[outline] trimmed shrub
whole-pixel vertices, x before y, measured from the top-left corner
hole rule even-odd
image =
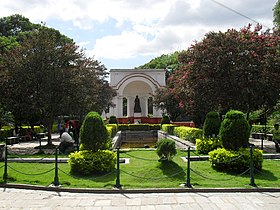
[[[150,130],[150,128],[149,124],[129,124],[129,130],[132,131],[146,131]]]
[[[221,148],[222,146],[221,142],[219,138],[204,138],[200,139],[196,139],[196,149],[199,154],[208,154],[209,152],[214,150],[218,148]]]
[[[236,150],[236,151],[240,148],[244,148],[248,147],[249,144],[250,128],[249,124],[245,118],[244,113],[240,111],[234,110],[230,110],[230,111],[226,113],[225,119],[223,121],[221,125],[220,132],[220,136],[222,143],[223,147],[226,149],[232,150]]]
[[[168,115],[164,115],[161,120],[161,124],[160,122],[161,125],[166,124],[170,124],[170,117]]]
[[[129,124],[119,124],[118,126],[118,130],[122,131],[129,130]]]
[[[162,130],[166,132],[171,135],[174,135],[174,128],[177,127],[178,127],[178,126],[171,124],[164,124],[161,126],[161,130]]]
[[[160,125],[158,124],[119,124],[118,126],[118,130],[123,131],[127,130],[136,131],[141,131],[156,130],[160,130]]]
[[[118,122],[116,116],[110,116],[109,120],[109,124],[118,124]]]
[[[150,130],[160,130],[161,128],[160,124],[149,124],[150,128]]]
[[[196,138],[197,139],[202,138],[202,129],[190,127],[183,126],[179,126],[174,128],[174,135],[178,136],[179,138],[195,143]]]
[[[252,133],[265,133],[265,126],[263,125],[252,125],[251,132]],[[271,133],[272,129],[273,131],[274,126],[269,126],[267,125],[266,127],[267,133]]]
[[[76,174],[88,175],[97,174],[102,174],[107,173],[115,169],[116,159],[116,155],[114,152],[107,150],[100,150],[96,152],[91,151],[87,150],[82,150],[84,151],[77,151],[73,153],[72,152],[69,156],[68,164],[69,164],[71,169],[71,173]]]
[[[218,112],[212,111],[207,113],[203,128],[203,135],[206,137],[214,137],[218,136],[221,124],[221,120]]]
[[[219,148],[215,150],[210,152],[209,153],[209,160],[213,168],[214,168],[225,171],[231,171],[242,172],[246,170],[250,167],[250,148],[241,148],[237,151],[229,150],[224,149],[226,148]],[[253,149],[253,164],[256,169],[260,170],[262,169],[263,155],[262,157],[263,153],[262,150],[257,149]]]
[[[81,144],[80,146],[80,150],[90,150],[95,151],[109,149],[111,145],[110,146],[111,141],[109,137],[109,135],[103,120],[100,115],[96,112],[89,112],[86,116],[81,127],[80,132],[80,140]]]
[[[118,128],[117,124],[107,124],[106,127],[110,137],[113,138],[116,134],[118,130]]]
[[[165,160],[169,161],[176,155],[176,151],[175,142],[173,140],[167,139],[161,139],[157,144],[157,153],[161,160]]]

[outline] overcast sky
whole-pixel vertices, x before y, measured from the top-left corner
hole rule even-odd
[[[255,21],[269,28],[273,28],[273,8],[278,0],[0,0],[0,17],[8,16],[14,14],[20,14],[30,19],[31,22],[36,23],[45,22],[47,27],[52,27],[71,38],[80,46],[84,47],[88,55],[102,62],[108,69],[117,68],[133,68],[149,61],[156,56],[186,49],[196,40],[200,41],[207,32],[212,31],[224,31],[230,28],[234,28],[239,29]],[[222,7],[216,2],[219,2],[229,8]],[[237,14],[231,10],[237,11],[243,15]]]

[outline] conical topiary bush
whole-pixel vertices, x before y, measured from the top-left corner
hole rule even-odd
[[[109,149],[110,145],[110,140],[109,135],[103,120],[100,115],[96,112],[89,112],[86,116],[81,127],[80,132],[80,150],[90,150],[95,152],[99,150],[102,150]]]
[[[235,110],[231,110],[226,113],[226,114],[225,118],[222,123],[221,125],[220,132],[220,137],[224,148],[230,150],[236,150],[236,151],[240,148],[244,148],[248,147],[249,143],[250,127],[248,121],[246,120],[243,112]]]
[[[221,124],[221,121],[219,113],[214,111],[211,111],[207,113],[203,128],[203,133],[204,137],[214,137],[218,136]]]

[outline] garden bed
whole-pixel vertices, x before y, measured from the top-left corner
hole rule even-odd
[[[121,151],[120,158],[130,158],[130,164],[120,164],[120,183],[125,189],[146,188],[178,188],[186,182],[186,176],[187,164],[180,157],[187,156],[187,152],[178,150],[173,162],[167,162],[163,163],[158,161],[158,157],[156,151],[143,149],[141,150]],[[191,162],[191,183],[194,188],[224,188],[250,188],[250,176],[248,172],[243,175],[232,173],[218,172],[213,169],[208,161],[200,161],[198,162]],[[8,183],[16,183],[48,186],[53,182],[55,173],[54,168],[54,164],[26,163],[9,163],[8,172]],[[84,177],[71,175],[69,165],[65,163],[58,163],[59,170],[58,173],[60,183],[62,187],[81,188],[102,188],[111,189],[116,183],[116,172],[114,171],[106,175],[102,174]],[[255,182],[259,188],[268,187],[280,188],[280,160],[264,160],[263,165],[263,170],[260,172],[255,171]],[[0,165],[0,175],[4,172],[3,161]],[[0,181],[3,182],[2,175]]]

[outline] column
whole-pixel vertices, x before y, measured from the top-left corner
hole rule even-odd
[[[122,105],[123,107],[122,100],[122,96],[118,96],[117,98],[117,102],[116,109],[117,107],[116,111],[117,109],[117,115],[116,115],[118,118],[123,117],[122,114]]]
[[[127,117],[131,117],[132,116],[131,107],[131,96],[127,96],[126,99],[127,97]]]

